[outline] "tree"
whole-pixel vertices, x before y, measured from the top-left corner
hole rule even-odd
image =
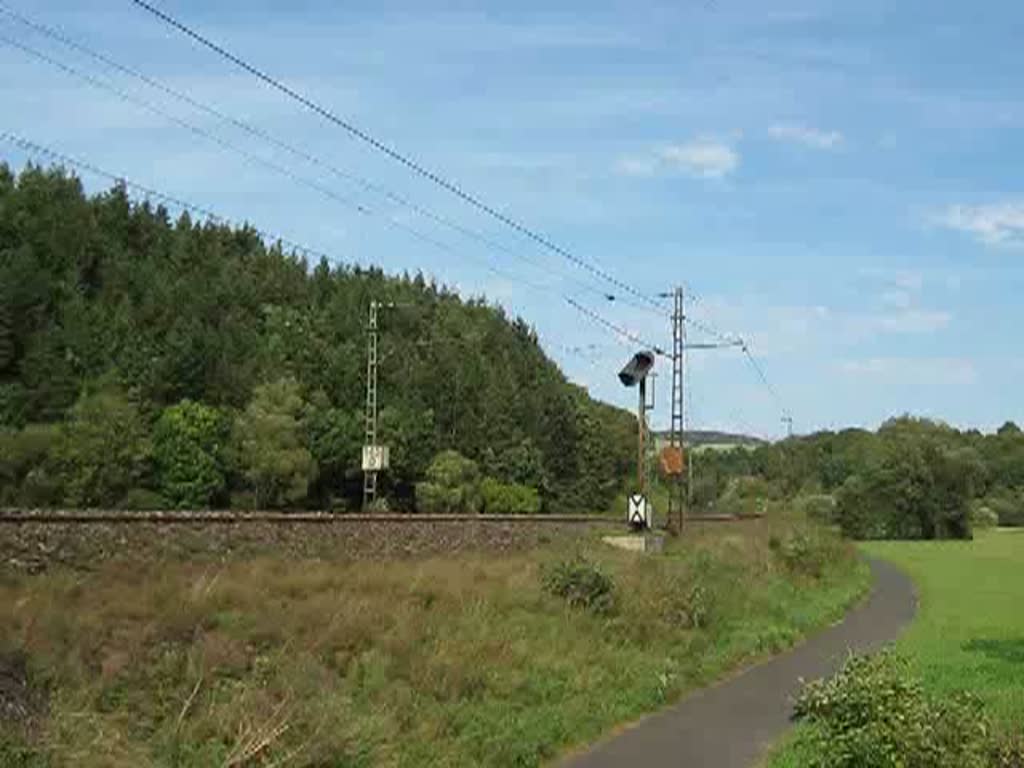
[[[1007,421],[997,430],[997,434],[1001,437],[1013,437],[1020,436],[1022,432],[1019,426],[1014,421]]]
[[[427,480],[416,485],[417,509],[422,512],[433,513],[474,513],[480,510],[480,481],[479,470],[476,463],[453,450],[446,450],[438,454],[431,463],[426,474]]]
[[[631,440],[617,437],[623,430],[632,434],[633,419],[621,410],[595,403],[584,390],[573,386],[545,354],[529,324],[478,298],[463,300],[451,289],[419,275],[391,276],[379,269],[321,263],[312,266],[278,245],[267,246],[253,230],[183,216],[172,223],[165,210],[131,200],[124,184],[95,196],[86,196],[79,181],[62,170],[29,167],[18,176],[0,172],[0,423],[11,426],[64,420],[85,386],[111,374],[130,388],[141,413],[157,415],[186,399],[230,412],[245,412],[253,397],[253,383],[291,376],[308,399],[325,398],[305,418],[304,446],[321,466],[309,499],[328,504],[340,494],[355,497],[362,410],[365,400],[365,311],[370,299],[403,305],[381,321],[379,440],[391,447],[392,469],[382,475],[382,491],[399,507],[413,504],[415,486],[438,451],[452,448],[479,462],[496,478],[537,488],[544,502],[564,510],[603,507],[619,487],[633,452]],[[228,492],[251,482],[244,471],[227,470]],[[172,494],[178,504],[197,502],[204,494],[179,489]],[[165,454],[153,490],[175,474]]]
[[[481,507],[483,512],[491,514],[534,514],[541,511],[541,500],[536,488],[517,483],[504,483],[488,476],[480,484]]]
[[[229,437],[229,423],[218,409],[187,399],[162,411],[154,430],[154,456],[160,490],[166,500],[177,508],[206,508],[224,491],[226,482],[224,453]]]
[[[855,538],[930,539],[941,538],[971,538],[969,504],[978,473],[977,457],[967,452],[945,450],[937,444],[920,438],[908,439],[903,436],[888,440],[882,447],[884,452],[881,459],[864,467],[846,480],[837,495],[836,517],[844,533]]]
[[[13,320],[8,298],[5,291],[0,290],[0,375],[13,366],[15,358],[15,352]]]
[[[273,507],[298,503],[306,497],[310,483],[315,475],[315,464],[306,444],[305,434],[301,420],[304,407],[297,382],[292,379],[281,379],[256,387],[252,400],[234,423],[233,440],[238,467],[255,495],[256,508]]]
[[[47,506],[59,500],[60,490],[49,461],[60,437],[60,426],[53,424],[31,424],[20,430],[0,429],[0,506]]]
[[[346,480],[360,468],[360,455],[363,436],[362,415],[345,409],[332,407],[323,393],[318,391],[307,408],[304,420],[308,437],[310,451],[318,469],[314,492],[319,502],[332,506],[336,495],[344,493],[346,489]]]
[[[525,438],[517,444],[502,451],[494,461],[494,467],[488,467],[489,472],[507,482],[527,486],[538,490],[546,485],[546,481],[542,454],[529,438]]]
[[[65,501],[76,508],[116,505],[126,493],[143,482],[151,470],[151,442],[147,427],[136,404],[119,385],[106,380],[94,391],[83,394],[73,407],[55,450],[55,460],[65,482]]]

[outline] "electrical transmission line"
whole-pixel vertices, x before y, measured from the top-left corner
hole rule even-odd
[[[739,347],[746,361],[753,370],[758,380],[770,394],[780,409],[783,421],[787,423],[792,429],[792,416],[778,391],[769,380],[763,366],[752,353],[748,342],[745,338],[732,334],[723,333],[711,325],[691,317],[687,315],[685,322],[718,340],[719,344],[707,346],[732,347]]]
[[[553,270],[551,266],[512,249],[474,229],[433,211],[360,175],[344,170],[304,149],[291,144],[256,126],[201,101],[86,46],[57,29],[27,17],[0,2],[0,11],[24,26],[98,62],[219,120],[332,174],[367,191],[375,194],[491,248],[507,254],[560,279],[568,280],[580,288],[609,300],[620,300],[631,303],[628,299],[615,295],[561,272]],[[639,308],[650,309],[647,305],[631,304]]]
[[[306,108],[414,173],[445,190],[471,206],[508,227],[547,250],[558,255],[584,270],[642,301],[659,309],[665,309],[661,303],[597,266],[555,243],[547,237],[506,214],[437,173],[427,168],[409,156],[394,149],[372,135],[241,58],[165,12],[142,0],[132,0],[133,3],[180,32]]]
[[[7,131],[0,130],[0,139],[16,146],[28,153],[43,157],[66,166],[78,169],[140,193],[147,198],[151,198],[225,225],[241,228],[236,222],[209,209],[128,179],[94,165]],[[565,294],[560,294],[549,286],[533,284],[518,276],[496,271],[499,275],[539,290],[552,291],[579,312],[599,322],[608,330],[614,333],[617,340],[623,335],[639,343],[643,343],[639,338],[602,317]],[[339,258],[320,250],[310,247],[247,223],[243,226],[271,244],[277,242],[295,252],[337,264],[342,263]]]
[[[146,197],[165,203],[215,222],[241,229],[248,229],[269,243],[277,242],[298,253],[324,259],[329,262],[340,263],[339,258],[281,236],[256,227],[248,223],[243,226],[207,208],[132,181],[124,177],[102,169],[92,164],[75,158],[7,131],[0,130],[0,139],[16,146],[24,151],[91,174],[136,191]]]
[[[579,303],[571,297],[565,296],[565,300],[578,311],[614,334],[619,340],[624,339],[648,348],[658,355],[666,357],[670,356],[660,345],[652,344],[633,332],[628,330]]]
[[[211,132],[169,113],[154,104],[125,92],[107,82],[81,71],[31,47],[0,34],[0,42],[19,50],[99,89],[109,92],[124,101],[151,112],[241,157],[248,163],[262,167],[286,177],[323,195],[333,201],[341,204],[364,216],[373,217],[377,215],[374,211],[359,203],[341,195],[317,182],[295,173],[291,170],[238,147]],[[486,261],[457,251],[447,244],[410,226],[391,216],[384,215],[381,219],[387,226],[406,233],[417,239],[454,256],[459,259],[470,259],[496,275],[525,285],[535,290],[556,290],[549,286],[543,285],[503,270]]]

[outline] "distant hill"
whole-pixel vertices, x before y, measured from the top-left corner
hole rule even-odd
[[[436,456],[453,449],[477,463],[483,476],[540,490],[547,508],[564,512],[600,509],[616,494],[634,459],[632,413],[594,400],[547,357],[532,326],[480,297],[464,297],[422,275],[386,275],[382,270],[322,261],[313,265],[278,244],[267,244],[254,229],[172,215],[163,207],[130,200],[124,185],[88,197],[78,179],[57,168],[29,167],[17,175],[0,160],[0,506],[55,504],[110,506],[146,493],[146,505],[162,505],[183,487],[212,487],[196,504],[226,505],[259,487],[289,488],[288,507],[357,508],[362,502],[362,454],[367,362],[367,325],[370,302],[379,302],[378,440],[390,448],[390,466],[380,491],[396,509],[412,508],[415,489]],[[171,481],[149,456],[157,425],[201,404],[209,448],[179,466],[206,474]],[[229,436],[240,445],[245,428],[272,423],[247,443],[257,454],[223,449]],[[2,440],[37,446],[39,433],[61,437],[39,447],[7,450]],[[94,434],[90,413],[112,442],[91,444]],[[116,454],[112,446],[127,434],[136,441]],[[8,456],[18,456],[16,480],[6,469]],[[36,493],[35,477],[46,477],[45,499]],[[178,427],[192,441],[199,427]],[[124,422],[108,418],[116,403]],[[299,479],[277,482],[285,469]],[[83,442],[65,441],[59,428]]]

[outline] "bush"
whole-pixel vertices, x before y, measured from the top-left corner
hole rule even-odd
[[[537,490],[528,486],[517,483],[503,483],[492,478],[485,478],[480,484],[480,493],[482,501],[482,509],[485,513],[496,514],[537,514],[541,508],[541,501]]]
[[[0,506],[45,506],[59,501],[60,487],[48,469],[47,463],[60,436],[59,428],[55,425],[43,424],[31,424],[20,430],[0,430]],[[41,497],[48,500],[46,504],[36,503]]]
[[[659,584],[649,585],[659,605],[658,616],[671,626],[687,629],[705,629],[711,621],[715,603],[715,595],[710,585],[710,580],[704,576],[705,571],[697,570],[691,573],[682,574],[662,580]]]
[[[771,502],[778,499],[781,494],[778,488],[762,478],[754,476],[742,476],[729,479],[724,491],[715,504],[719,513],[740,516],[765,514]]]
[[[769,546],[790,572],[804,574],[818,579],[823,575],[826,565],[835,556],[838,543],[831,539],[827,533],[812,525],[798,524],[782,533],[773,533],[769,539]]]
[[[154,455],[160,487],[164,497],[175,507],[195,509],[208,507],[213,499],[223,492],[225,485],[224,451],[229,437],[228,423],[217,409],[187,399],[162,411],[154,430]]]
[[[582,556],[577,556],[572,559],[559,561],[548,565],[542,569],[541,577],[543,589],[549,593],[566,600],[571,607],[584,609],[599,615],[609,615],[614,609],[615,599],[613,579],[596,564],[591,562]]]
[[[416,507],[419,512],[438,514],[465,513],[474,513],[479,511],[481,506],[479,472],[476,463],[453,450],[445,450],[436,455],[427,470],[427,481],[416,484]]]
[[[999,516],[991,507],[987,505],[981,500],[974,500],[970,506],[970,519],[973,528],[980,529],[995,527],[999,525],[1000,521]]]
[[[1024,494],[1015,489],[1004,488],[985,497],[981,502],[986,507],[990,509],[996,516],[998,525],[1010,527],[1024,527]]]
[[[166,509],[169,506],[167,500],[157,492],[148,489],[140,488],[136,488],[128,491],[118,504],[117,507],[123,510],[140,511],[157,511]]]
[[[810,520],[825,524],[831,524],[835,522],[836,512],[836,500],[832,494],[802,494],[793,499],[793,506],[795,511]]]
[[[903,658],[887,651],[873,656],[851,656],[837,675],[828,680],[812,682],[805,687],[796,704],[796,715],[817,726],[813,732],[814,768],[860,768],[864,766],[883,768],[913,766],[932,768],[981,768],[992,765],[991,756],[1002,746],[978,699],[967,694],[934,698],[927,695]]]
[[[151,445],[147,427],[135,402],[116,385],[106,384],[96,391],[84,394],[74,406],[54,451],[55,461],[65,482],[66,502],[74,507],[111,506],[115,504],[132,488],[140,486],[150,471]]]
[[[978,469],[972,456],[962,451],[949,451],[934,443],[889,438],[883,458],[861,468],[860,472],[847,478],[837,494],[836,518],[846,535],[860,539],[970,539],[971,535],[969,501],[973,494]]]
[[[276,507],[294,504],[305,499],[311,481],[315,475],[316,466],[306,444],[306,437],[300,420],[304,407],[297,383],[291,379],[283,379],[256,387],[252,400],[235,422],[232,437],[239,466],[255,495],[256,507]]]

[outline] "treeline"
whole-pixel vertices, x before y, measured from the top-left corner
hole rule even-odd
[[[307,262],[278,245],[266,246],[254,230],[171,217],[164,208],[130,201],[123,187],[87,197],[77,179],[60,169],[28,168],[16,175],[0,164],[0,505],[355,508],[360,502],[365,393],[367,312],[371,299],[396,305],[381,311],[380,440],[391,447],[392,469],[383,476],[382,493],[394,509],[450,504],[445,478],[454,468],[472,477],[474,498],[489,497],[491,511],[602,510],[618,489],[632,459],[633,416],[595,401],[568,381],[542,350],[531,326],[481,299],[465,300],[421,275],[392,277],[378,270]]]
[[[984,434],[977,430],[961,431],[939,422],[905,416],[888,420],[875,432],[859,429],[817,433],[756,448],[698,452],[692,491],[695,504],[702,508],[717,507],[736,512],[763,510],[779,503],[801,507],[813,516],[838,524],[847,535],[858,538],[967,538],[976,525],[1024,525],[1024,432],[1010,421],[993,434]]]

